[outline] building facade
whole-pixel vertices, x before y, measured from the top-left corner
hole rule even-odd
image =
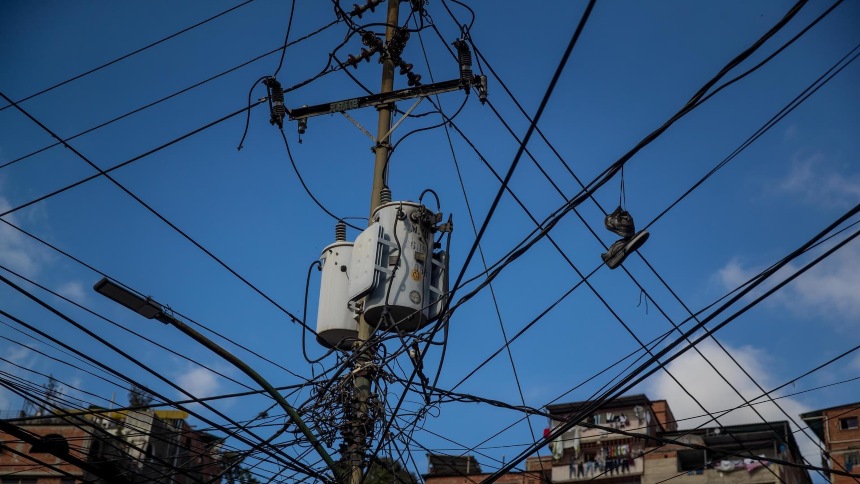
[[[837,406],[805,413],[800,416],[820,440],[823,448],[821,459],[822,467],[855,475],[853,477],[829,472],[827,474],[832,484],[855,484],[860,481],[860,401],[855,403]]]
[[[95,409],[87,412],[73,411],[64,412],[58,411],[43,415],[21,416],[0,422],[0,484],[71,484],[75,482],[112,483],[160,483],[183,484],[195,482],[220,482],[221,470],[219,456],[221,439],[192,429],[185,420],[187,413],[173,410],[115,412],[101,409]]]
[[[480,483],[493,473],[483,471],[474,456],[455,456],[435,454],[428,454],[428,473],[422,476],[425,484],[471,484]],[[531,457],[526,460],[525,470],[510,472],[498,478],[497,484],[545,484],[551,482],[551,457],[546,455],[541,457]]]
[[[644,471],[641,477],[641,484],[655,484],[669,480],[678,484],[768,484],[773,483],[796,484],[812,484],[807,470],[790,465],[802,463],[799,450],[788,422],[780,421],[664,432],[658,436],[664,443],[650,448],[644,455]],[[790,464],[785,466],[779,462],[786,462]],[[665,443],[671,441],[678,443]]]
[[[546,408],[552,416],[550,430],[573,418],[582,417],[581,423],[560,436],[550,446],[553,458],[551,476],[554,483],[574,482],[599,479],[611,484],[639,483],[644,470],[644,453],[649,445],[649,439],[666,430],[676,430],[675,420],[667,403],[663,400],[651,401],[644,394],[617,398],[594,411],[583,413],[590,405],[589,401],[551,405]]]

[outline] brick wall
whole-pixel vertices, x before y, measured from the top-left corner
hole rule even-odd
[[[854,419],[860,424],[860,409],[855,405],[825,410],[825,435],[828,441],[828,450],[832,459],[831,468],[841,470],[848,467],[846,463],[846,457],[860,456],[860,425],[853,427]],[[857,480],[850,477],[831,474],[831,480],[832,484],[856,484]],[[854,465],[850,472],[855,473],[860,473],[860,466]],[[846,424],[851,424],[852,428],[843,428]]]
[[[15,475],[23,477],[38,477],[41,484],[59,483],[61,474],[46,467],[39,468],[37,463],[10,450],[13,450],[30,456],[46,465],[55,466],[64,471],[76,476],[84,476],[82,470],[49,453],[36,452],[32,453],[32,445],[4,432],[0,432],[0,441],[4,448],[0,452],[0,468],[4,475]],[[63,424],[21,425],[28,432],[41,436],[54,435],[62,436],[68,442],[70,455],[86,460],[91,440],[90,435],[80,428],[67,423]]]

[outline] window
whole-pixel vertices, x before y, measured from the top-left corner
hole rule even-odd
[[[852,472],[854,467],[857,466],[860,461],[860,453],[856,452],[850,452],[843,454],[845,471]]]
[[[39,442],[34,443],[30,451],[32,453],[49,453],[55,455],[67,455],[69,452],[69,445],[65,438],[58,434],[48,434],[41,438]]]
[[[677,452],[677,459],[678,471],[684,472],[687,471],[692,471],[694,474],[707,466],[707,459],[704,450],[681,450]]]
[[[851,417],[843,418],[839,420],[839,426],[840,430],[844,430],[857,429],[858,427],[858,417],[856,416]]]

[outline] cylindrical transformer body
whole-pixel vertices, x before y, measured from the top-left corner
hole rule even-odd
[[[349,278],[349,265],[352,258],[353,242],[338,241],[324,248],[321,255],[322,271],[316,329],[319,343],[327,347],[337,347],[341,349],[348,349],[356,341],[358,334],[358,324],[354,317],[354,313],[347,306]]]
[[[432,271],[432,241],[431,225],[425,220],[426,208],[414,202],[397,201],[381,205],[372,213],[371,222],[379,222],[383,229],[383,236],[385,247],[383,261],[387,271],[383,273],[379,283],[366,298],[364,309],[365,320],[371,325],[386,331],[415,331],[428,324],[430,275]],[[383,317],[387,308],[387,317]]]

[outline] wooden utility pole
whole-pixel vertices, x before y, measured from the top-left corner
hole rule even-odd
[[[394,107],[393,102],[377,106],[378,114],[377,143],[374,150],[375,158],[371,195],[369,223],[373,213],[381,203],[381,194],[384,184],[384,174],[388,160],[392,111]],[[373,382],[369,375],[359,372],[355,380],[356,402],[355,417],[361,422],[366,422],[369,416],[367,403],[369,399]],[[353,446],[353,454],[350,459],[351,465],[350,484],[360,484],[363,476],[361,464],[366,451],[364,433],[368,427],[373,427],[371,422],[369,426],[355,426],[358,434]],[[355,364],[357,368],[367,368],[366,364],[370,357],[367,352],[376,350],[364,345],[371,339],[373,329],[366,321],[363,314],[359,318],[358,339],[356,346],[360,352]],[[381,54],[382,70],[381,94],[389,93],[393,91],[395,65],[393,59],[384,50]],[[396,33],[399,21],[399,0],[388,0],[386,27],[386,43],[390,42]]]

